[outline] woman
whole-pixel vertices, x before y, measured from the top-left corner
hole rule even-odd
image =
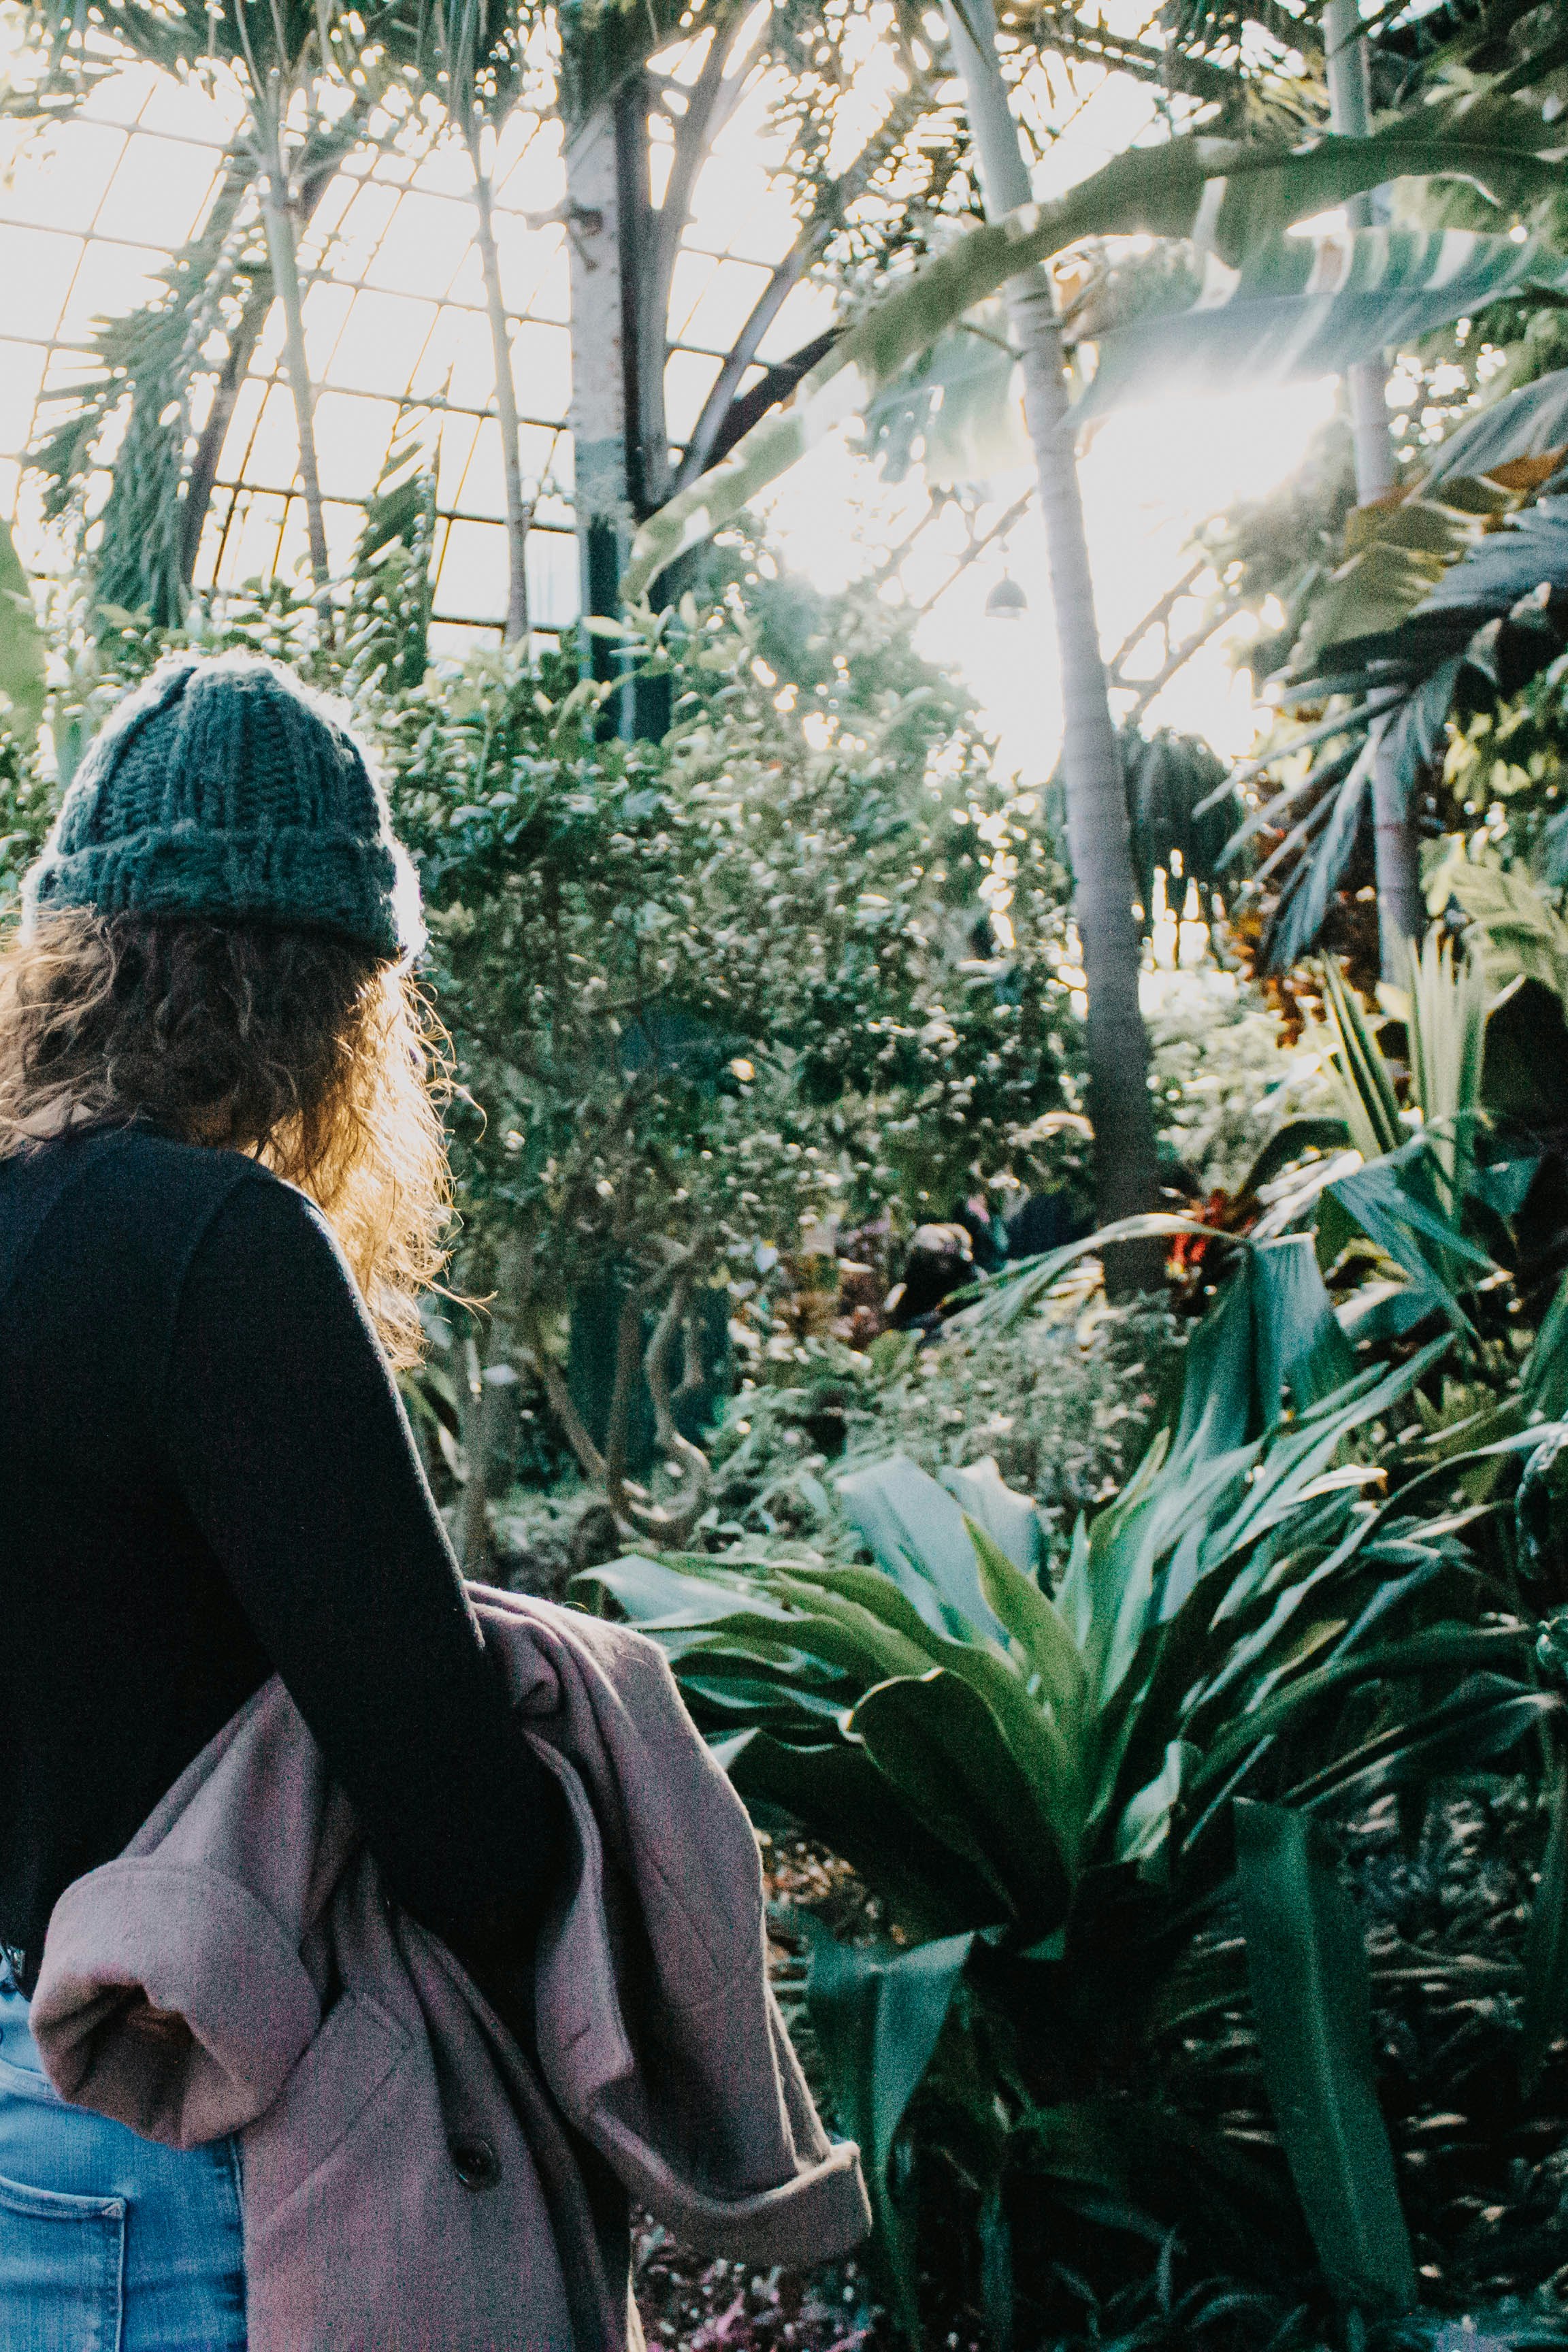
[[[85,759],[25,890],[22,930],[0,958],[0,2342],[7,2352],[230,2352],[247,2340],[236,2153],[227,2142],[178,2153],[59,2102],[38,2070],[26,2017],[51,1908],[68,1882],[116,1854],[187,1764],[264,1679],[279,1673],[353,1805],[387,1884],[413,1913],[468,1957],[526,1927],[548,1886],[559,1831],[553,1789],[516,1731],[425,1480],[391,1372],[417,1356],[416,1294],[438,1269],[448,1190],[425,1032],[407,968],[421,940],[417,887],[359,746],[329,710],[276,666],[233,655],[172,662],[121,704]],[[536,1801],[503,1812],[493,1794],[523,1774]],[[184,2030],[148,2011],[146,2032]]]

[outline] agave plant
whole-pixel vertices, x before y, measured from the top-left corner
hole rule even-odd
[[[1415,2275],[1382,2118],[1367,2089],[1365,1969],[1332,1865],[1303,1824],[1509,1750],[1558,1703],[1525,1679],[1532,1627],[1470,1622],[1456,1524],[1370,1495],[1380,1475],[1365,1454],[1449,1343],[1442,1338],[1397,1368],[1354,1373],[1304,1235],[1251,1251],[1189,1349],[1182,1412],[1114,1501],[1078,1527],[1054,1592],[1042,1579],[1037,1515],[984,1464],[931,1477],[900,1457],[842,1477],[837,1495],[872,1563],[846,1569],[799,1553],[739,1562],[689,1555],[624,1559],[588,1578],[667,1649],[686,1694],[749,1804],[783,1811],[857,1866],[915,1949],[814,1954],[812,2007],[849,2113],[867,2119],[883,2245],[907,2324],[915,2315],[910,2221],[886,2169],[901,2114],[939,2041],[960,1979],[1005,2027],[1006,2065],[984,2076],[973,2112],[994,2118],[971,2165],[995,2234],[1005,2167],[1112,2179],[1133,2141],[1172,2148],[1173,2121],[1128,2100],[1154,2043],[1219,2003],[1245,2001],[1250,1952],[1255,2014],[1281,2139],[1321,2262],[1352,2292],[1407,2304]],[[1205,1968],[1193,1965],[1192,1938],[1239,1884],[1249,1939]],[[1247,2193],[1266,2203],[1279,2189],[1254,2166]],[[1539,1447],[1541,1430],[1501,1445]]]

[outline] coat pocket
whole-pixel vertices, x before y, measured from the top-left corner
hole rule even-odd
[[[247,2242],[281,2220],[295,2200],[308,2198],[312,2182],[354,2130],[412,2046],[411,2035],[379,2005],[362,1996],[343,1993],[291,2073],[272,2108],[242,2136]]]
[[[6,2352],[119,2352],[121,2335],[124,2245],[127,2207],[124,2199],[72,2195],[35,2188],[0,2177],[0,2343]]]

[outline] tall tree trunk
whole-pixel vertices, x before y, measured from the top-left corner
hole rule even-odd
[[[281,126],[275,119],[271,128],[267,168],[260,188],[268,257],[285,322],[285,357],[297,423],[300,482],[306,507],[311,571],[318,592],[327,589],[330,574],[313,425],[313,397],[305,343],[295,218],[289,204]]]
[[[1095,1132],[1096,1209],[1101,1223],[1151,1210],[1156,1200],[1155,1134],[1148,1082],[1148,1043],[1140,1006],[1141,940],[1132,910],[1135,890],[1126,794],[1100,644],[1059,331],[1050,279],[1042,267],[1009,282],[1008,320],[1022,359],[1027,423],[1037,463],[1047,536],[1064,704],[1063,770],[1069,852],[1087,990],[1090,1113]],[[995,50],[995,18],[989,0],[943,0],[951,45],[963,79],[986,214],[996,218],[1031,201],[1031,190]],[[1157,1280],[1162,1254],[1157,1244],[1121,1249],[1107,1274],[1121,1290]]]
[[[616,617],[631,517],[627,476],[626,373],[623,350],[623,247],[616,104],[612,99],[598,105],[573,135],[566,148],[572,377],[571,423],[583,612],[588,616]],[[589,673],[604,680],[617,675],[608,643],[591,635],[585,650]],[[629,708],[619,716],[618,731],[629,733]]]
[[[1379,908],[1381,961],[1384,980],[1404,982],[1406,943],[1419,937],[1425,924],[1418,841],[1406,791],[1385,751],[1380,736],[1373,764],[1373,791],[1375,870]],[[1371,128],[1370,73],[1358,0],[1328,0],[1323,25],[1331,129],[1352,137],[1366,137]],[[1364,505],[1384,496],[1395,486],[1396,471],[1387,411],[1385,362],[1381,357],[1351,366],[1345,379],[1352,422],[1358,500]],[[1350,199],[1345,208],[1351,227],[1371,226],[1373,217],[1372,196],[1364,194]]]
[[[592,114],[569,143],[566,159],[571,258],[573,403],[575,493],[584,613],[613,618],[621,614],[619,586],[635,526],[668,496],[668,464],[663,383],[668,318],[659,304],[648,161],[647,84],[636,73]],[[627,740],[661,737],[670,721],[667,677],[627,678],[614,701],[616,730]],[[589,672],[604,680],[622,676],[613,642],[595,635],[588,646]]]
[[[498,424],[501,440],[509,561],[509,599],[503,642],[528,644],[530,626],[526,563],[527,539],[531,517],[522,493],[519,422],[508,327],[494,229],[491,184],[483,163],[481,123],[471,114],[466,137],[473,170],[478,245],[484,282],[494,358]]]

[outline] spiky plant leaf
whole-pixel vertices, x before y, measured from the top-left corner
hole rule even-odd
[[[1417,2300],[1416,2269],[1399,2200],[1393,2155],[1373,2084],[1370,1988],[1362,1928],[1331,1853],[1309,1819],[1281,1807],[1243,1802],[1236,1813],[1237,1885],[1261,2059],[1274,2116],[1323,2269],[1343,2294],[1405,2310]]]

